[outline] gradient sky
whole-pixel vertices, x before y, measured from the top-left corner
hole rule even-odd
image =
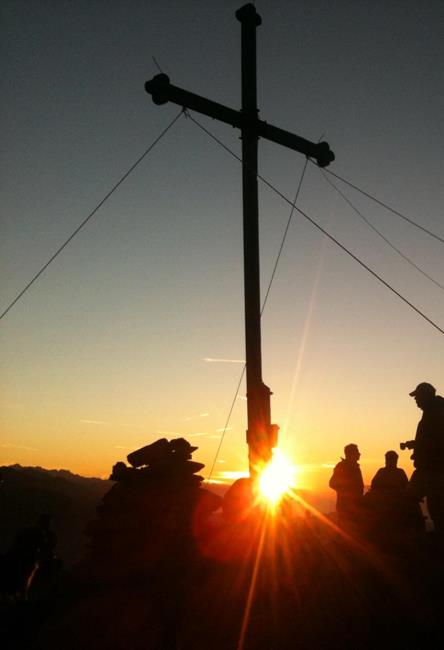
[[[0,462],[67,468],[83,474],[103,476],[131,450],[161,437],[186,436],[200,447],[194,458],[211,466],[239,378],[244,357],[242,261],[241,166],[183,116],[161,142],[1,322]],[[233,14],[242,4],[231,0],[27,1],[2,2],[2,175],[0,312],[7,305],[178,112],[176,105],[154,106],[143,84],[158,72],[153,55],[174,84],[238,109],[240,105],[240,25]],[[258,99],[262,119],[312,140],[326,139],[337,156],[331,169],[443,237],[444,62],[443,1],[277,0],[255,3],[264,23],[258,30]],[[300,486],[323,487],[346,442],[358,442],[366,483],[383,463],[383,452],[414,436],[419,412],[407,392],[424,379],[444,392],[443,336],[296,213],[293,220],[263,318],[263,375],[272,392],[272,420],[281,426],[281,445],[302,468]],[[400,258],[348,207],[312,165],[308,166],[298,205],[443,328],[444,292]],[[444,285],[443,245],[356,193],[345,190],[360,211],[415,263]],[[289,214],[289,206],[265,187],[260,187],[262,287],[267,286]],[[260,140],[260,173],[292,199],[305,162],[301,155]],[[215,476],[247,469],[245,389],[243,385],[216,465]],[[200,121],[239,154],[239,132],[195,114]],[[412,470],[407,452],[401,452],[403,467]]]

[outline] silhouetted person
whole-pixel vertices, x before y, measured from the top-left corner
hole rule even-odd
[[[10,548],[7,552],[4,559],[4,568],[6,592],[16,597],[17,600],[26,600],[28,591],[38,570],[43,567],[47,570],[54,557],[53,552],[56,541],[55,535],[50,529],[50,515],[42,514],[34,526],[24,528],[17,533]]]
[[[371,482],[371,490],[381,494],[386,497],[398,497],[404,494],[408,483],[408,478],[404,470],[397,467],[397,463],[399,457],[396,451],[391,450],[385,453],[385,467],[379,469]]]
[[[409,394],[415,399],[417,406],[424,412],[418,424],[415,439],[413,445],[413,453],[412,458],[414,462],[415,470],[411,478],[410,487],[413,493],[420,499],[426,496],[429,512],[437,531],[444,534],[444,398],[436,394],[436,390],[430,383],[422,382]]]
[[[370,535],[380,542],[396,542],[403,535],[413,528],[418,528],[424,525],[419,505],[412,500],[408,492],[408,478],[404,470],[397,467],[398,453],[392,450],[385,453],[385,467],[379,469],[371,482],[371,489],[364,497],[368,522],[368,530]]]
[[[345,458],[341,458],[341,461],[335,466],[333,474],[329,482],[329,486],[337,492],[337,497],[336,508],[340,525],[346,527],[356,522],[361,512],[364,489],[364,485],[361,470],[358,462],[361,455],[357,445],[352,443],[345,446],[344,451]]]

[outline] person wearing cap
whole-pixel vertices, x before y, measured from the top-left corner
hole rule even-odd
[[[336,507],[338,514],[338,519],[341,526],[346,527],[355,524],[361,512],[364,489],[364,485],[361,470],[358,462],[361,455],[358,447],[355,443],[350,443],[344,447],[344,453],[345,457],[335,466],[333,474],[329,482],[329,486],[337,492],[337,500]]]
[[[422,382],[408,395],[414,398],[417,405],[423,412],[422,417],[418,424],[413,447],[414,451],[412,457],[415,469],[410,481],[411,488],[416,492],[418,497],[427,497],[427,503],[430,515],[434,523],[436,531],[444,532],[444,398],[436,394],[436,390],[430,383]]]

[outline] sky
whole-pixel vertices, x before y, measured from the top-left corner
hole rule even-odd
[[[1,321],[0,463],[65,468],[87,476],[108,476],[112,465],[132,451],[161,437],[185,437],[199,447],[193,458],[206,464],[205,477],[215,459],[213,478],[230,480],[247,470],[245,385],[241,386],[219,453],[216,457],[245,358],[243,309],[241,172],[239,163],[183,115],[160,142]],[[240,109],[240,24],[233,15],[242,3],[195,0],[7,1],[2,2],[2,99],[0,312],[4,310],[180,110],[174,105],[155,106],[143,85],[162,69],[177,86]],[[444,5],[441,1],[275,0],[255,3],[263,21],[257,32],[258,100],[261,119],[313,141],[326,140],[337,157],[330,169],[443,238],[444,58]],[[279,445],[299,467],[299,487],[323,490],[345,444],[356,441],[362,452],[361,465],[366,484],[382,464],[385,451],[414,436],[420,413],[408,394],[420,381],[429,381],[442,393],[444,336],[297,213],[292,220],[262,319],[263,379],[272,391],[272,421],[281,426]],[[297,205],[443,329],[444,325],[443,291],[394,252],[326,182],[318,168],[308,164]],[[344,185],[340,186],[354,205],[390,242],[443,286],[444,282],[443,244]],[[268,284],[289,216],[290,206],[265,186],[259,185],[262,296]],[[259,171],[292,201],[305,164],[304,156],[260,139]],[[195,113],[201,123],[239,155],[239,132]],[[412,472],[408,452],[400,452],[400,465]]]

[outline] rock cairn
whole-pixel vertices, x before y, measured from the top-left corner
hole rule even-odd
[[[180,561],[190,561],[195,552],[194,529],[220,507],[222,499],[201,487],[203,478],[197,474],[205,465],[191,460],[192,454],[197,448],[192,446],[183,437],[171,441],[163,438],[129,454],[127,458],[129,465],[119,462],[114,465],[110,478],[115,484],[103,498],[97,509],[97,518],[88,524],[86,533],[89,538],[89,557],[92,574],[108,578],[134,578],[153,573]]]

